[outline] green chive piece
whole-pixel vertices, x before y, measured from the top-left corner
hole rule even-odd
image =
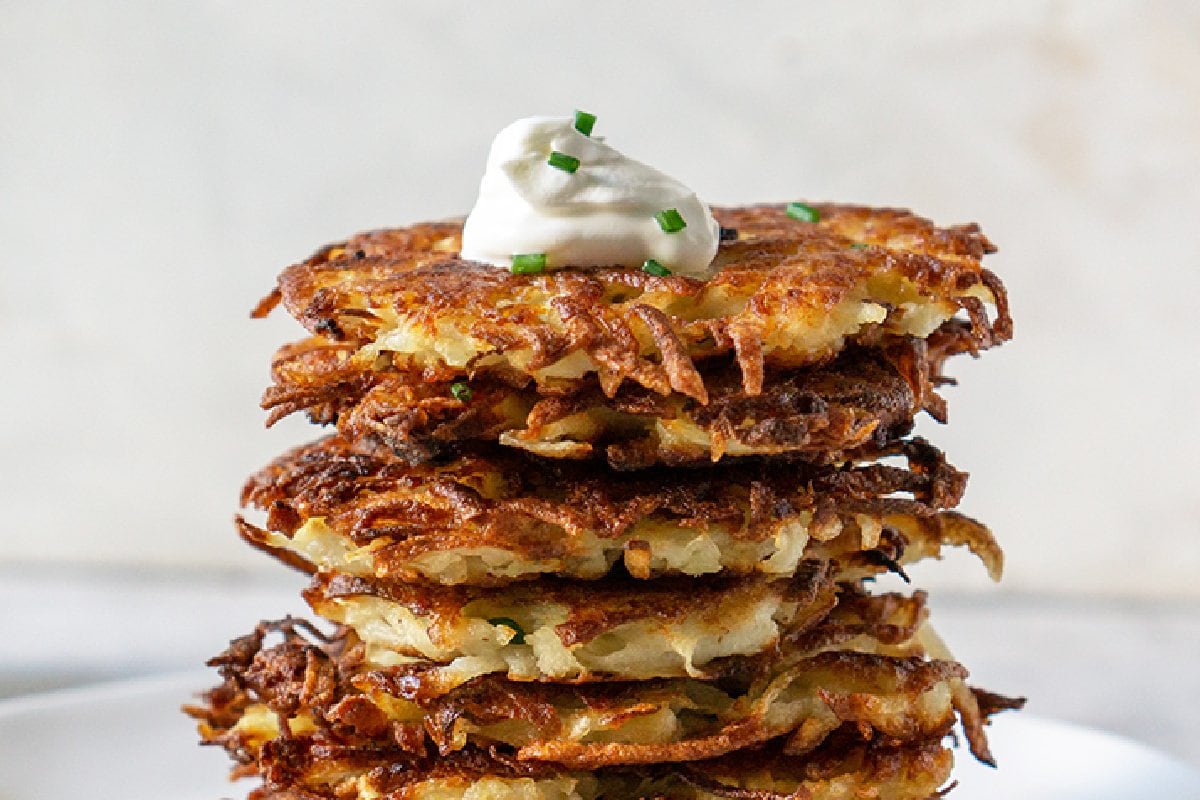
[[[531,253],[529,254],[516,254],[512,256],[511,271],[514,274],[520,274],[524,275],[533,274],[538,274],[544,272],[546,268],[546,253]]]
[[[850,249],[860,250],[865,249],[869,246],[867,243],[853,243],[849,245]]]
[[[675,233],[686,228],[686,223],[676,208],[671,208],[659,212],[655,214],[655,218],[663,232],[668,233]]]
[[[469,385],[463,382],[455,382],[450,388],[450,392],[454,398],[464,403],[469,402],[472,398],[473,392]]]
[[[569,173],[574,173],[580,165],[580,159],[557,151],[552,151],[548,159],[547,163],[551,166]]]
[[[818,210],[806,204],[798,202],[792,202],[787,205],[786,212],[788,216],[798,220],[813,223],[820,221],[820,214]]]
[[[585,111],[577,110],[574,113],[574,128],[585,136],[590,136],[596,121],[596,116]]]
[[[642,268],[644,272],[657,277],[665,277],[671,275],[671,271],[655,259],[647,259],[644,263]]]
[[[506,617],[488,618],[488,623],[494,626],[501,626],[506,627],[516,632],[509,643],[520,645],[525,643],[525,633],[519,624],[513,619]]]

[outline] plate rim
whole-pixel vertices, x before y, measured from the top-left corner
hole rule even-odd
[[[187,695],[197,696],[204,691],[205,681],[212,683],[212,671],[189,669],[109,680],[77,686],[64,687],[0,699],[0,720],[23,714],[54,710],[75,705],[126,699],[144,694],[150,694],[178,689],[182,690],[181,703],[185,702]],[[193,684],[196,688],[188,688]]]

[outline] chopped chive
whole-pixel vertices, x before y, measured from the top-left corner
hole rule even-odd
[[[529,254],[516,254],[512,256],[511,271],[514,274],[538,274],[544,272],[546,267],[546,253],[531,253]]]
[[[576,110],[574,113],[574,128],[585,136],[590,136],[596,121],[596,116],[587,112]]]
[[[671,275],[671,271],[655,259],[647,259],[644,263],[642,268],[644,272],[657,277],[665,277]]]
[[[569,173],[574,173],[580,165],[580,159],[557,151],[552,151],[548,159],[547,163],[551,166]]]
[[[507,627],[515,632],[509,643],[520,645],[525,643],[525,633],[519,624],[513,619],[506,617],[491,618],[487,620],[490,625]]]
[[[857,242],[849,245],[849,248],[857,250],[866,249],[869,245],[866,243],[861,243]]]
[[[806,222],[815,223],[820,220],[820,214],[818,210],[813,207],[803,203],[797,202],[792,202],[787,205],[786,212],[789,217]]]
[[[671,208],[659,212],[655,214],[655,218],[663,232],[668,233],[674,233],[682,230],[686,227],[686,223],[676,208]]]
[[[469,402],[472,398],[473,392],[469,385],[463,382],[455,382],[450,388],[450,392],[454,398],[464,403]]]

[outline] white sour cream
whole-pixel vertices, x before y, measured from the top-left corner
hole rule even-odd
[[[620,266],[640,268],[648,258],[656,261],[674,273],[702,278],[711,277],[711,265],[719,244],[719,226],[706,205],[689,188],[653,168],[625,156],[602,141],[578,132],[571,118],[532,117],[516,121],[498,133],[492,145],[476,203],[463,228],[462,257],[509,268],[514,254],[546,254],[546,268]],[[687,226],[673,234],[664,231],[654,215],[671,208],[679,212]],[[579,159],[578,169],[571,173],[547,164],[552,151]]]

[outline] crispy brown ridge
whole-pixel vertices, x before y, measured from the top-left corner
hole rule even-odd
[[[461,223],[432,223],[365,233],[326,248],[281,273],[277,287],[254,311],[262,316],[280,301],[314,334],[363,350],[363,356],[440,381],[484,373],[535,380],[542,387],[570,388],[593,373],[609,397],[627,380],[661,395],[679,393],[703,403],[709,399],[697,365],[716,356],[734,356],[746,394],[759,394],[768,368],[792,368],[829,359],[851,342],[874,346],[896,337],[932,335],[961,311],[966,313],[972,352],[1010,337],[1012,325],[1002,284],[979,262],[993,247],[975,225],[940,228],[905,211],[819,204],[821,219],[817,224],[790,219],[779,205],[713,210],[721,225],[738,233],[719,247],[715,275],[706,282],[679,276],[656,277],[635,269],[566,270],[542,275],[519,275],[458,257]],[[990,320],[984,304],[996,306]]]
[[[581,381],[573,391],[548,393],[528,380],[521,386],[485,372],[468,382],[432,381],[376,363],[378,359],[359,356],[348,345],[316,337],[283,347],[272,362],[275,384],[264,393],[263,406],[271,411],[268,424],[302,409],[318,424],[335,423],[345,436],[380,440],[407,460],[420,463],[463,441],[491,440],[549,458],[582,459],[602,454],[617,469],[716,461],[724,456],[785,455],[816,461],[835,461],[854,451],[878,448],[910,432],[914,416],[925,408],[939,421],[945,418],[944,402],[934,391],[943,359],[960,340],[949,337],[931,358],[925,340],[902,339],[881,350],[850,349],[828,364],[798,370],[766,372],[759,393],[747,393],[736,365],[726,362],[706,366],[701,374],[707,403],[678,394],[661,395],[635,384],[626,384],[609,396],[593,382]]]
[[[242,502],[266,512],[265,528],[238,518],[245,540],[308,572],[320,569],[382,579],[453,584],[498,585],[548,574],[583,579],[601,578],[619,563],[630,576],[643,579],[672,574],[749,573],[790,576],[802,558],[836,559],[844,571],[865,575],[937,555],[943,545],[968,546],[983,560],[994,578],[1000,577],[1002,554],[985,526],[947,509],[957,503],[966,480],[932,447],[918,438],[886,449],[906,466],[874,463],[840,468],[742,461],[727,468],[613,473],[595,464],[546,461],[496,449],[467,453],[449,462],[408,465],[385,450],[331,437],[287,453],[246,482]]]

